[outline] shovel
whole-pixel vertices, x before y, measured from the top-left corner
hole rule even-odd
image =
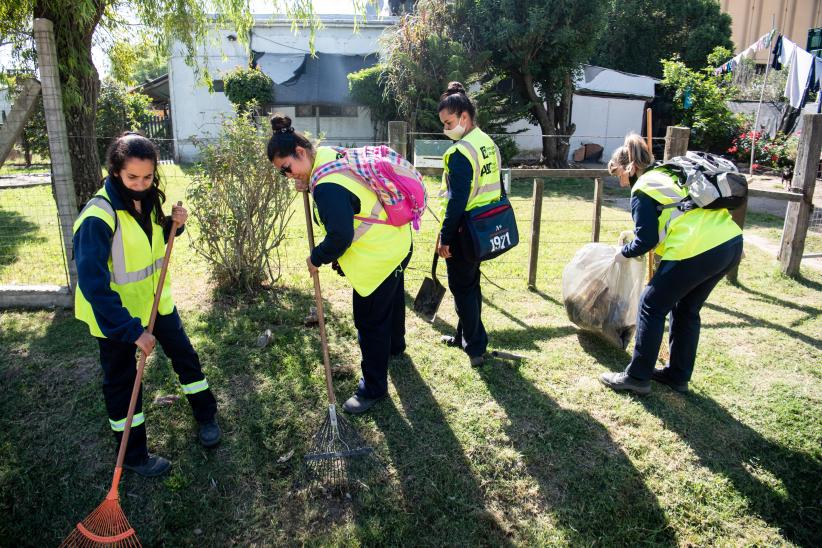
[[[441,284],[437,278],[436,273],[437,264],[439,256],[435,250],[432,264],[431,277],[425,278],[421,287],[414,301],[414,310],[429,322],[433,322],[441,302],[447,289]]]

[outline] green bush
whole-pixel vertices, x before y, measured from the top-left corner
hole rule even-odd
[[[271,254],[283,241],[287,224],[293,214],[290,209],[294,194],[287,181],[269,162],[265,152],[267,136],[256,129],[252,116],[247,112],[237,112],[235,117],[224,119],[218,136],[206,142],[196,142],[201,154],[201,159],[187,192],[187,201],[191,207],[191,215],[199,229],[199,235],[193,241],[193,248],[211,264],[212,274],[220,289],[247,292],[254,292],[280,278],[279,256]]]
[[[225,95],[239,112],[254,110],[253,102],[262,107],[273,102],[273,82],[271,78],[258,69],[238,67],[223,77]]]
[[[105,161],[105,153],[111,142],[124,131],[141,130],[146,122],[151,119],[152,113],[150,108],[151,98],[140,93],[128,91],[124,85],[111,79],[105,79],[102,84],[97,106],[96,123],[98,137],[97,142],[101,161]]]
[[[729,147],[733,138],[737,133],[743,122],[742,117],[729,110],[725,101],[732,99],[735,92],[732,86],[725,85],[712,74],[713,69],[709,68],[698,71],[689,68],[677,57],[663,61],[663,76],[662,85],[672,93],[674,110],[674,123],[691,128],[691,137],[690,148],[720,153],[724,153]]]

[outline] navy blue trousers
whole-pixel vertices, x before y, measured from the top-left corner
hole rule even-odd
[[[671,321],[669,335],[670,362],[666,369],[670,378],[676,382],[688,382],[693,372],[701,326],[700,311],[711,292],[727,272],[740,261],[742,250],[742,237],[739,236],[690,259],[678,261],[661,261],[658,269],[643,292],[638,313],[636,341],[632,359],[626,370],[631,377],[643,381],[650,380],[661,346],[666,316],[671,312]]]
[[[125,423],[132,390],[136,376],[136,353],[138,349],[137,345],[104,338],[98,338],[101,365],[104,373],[103,386],[104,398],[118,448],[122,437],[122,427]],[[170,315],[157,315],[153,333],[166,355],[170,360],[182,386],[205,380],[197,353],[193,348],[184,330],[176,307]],[[148,454],[146,432],[142,417],[137,416],[142,413],[142,384],[136,406],[134,423],[140,423],[131,429],[125,460],[127,464],[139,464]],[[186,395],[197,422],[205,422],[214,418],[217,408],[216,400],[209,388]]]
[[[488,343],[488,336],[481,319],[482,297],[480,282],[480,263],[466,259],[462,251],[462,246],[467,244],[460,238],[455,238],[450,248],[452,254],[451,258],[446,259],[448,278],[448,285],[454,298],[455,306],[458,318],[455,339],[470,357],[482,356],[486,352]]]
[[[378,286],[376,290],[366,297],[361,296],[354,290],[352,299],[354,323],[358,333],[358,340],[362,355],[361,368],[362,374],[356,394],[364,398],[380,398],[388,392],[388,363],[391,356],[401,354],[406,349],[405,336],[405,313],[404,270],[410,260],[412,252],[409,253],[396,269]]]

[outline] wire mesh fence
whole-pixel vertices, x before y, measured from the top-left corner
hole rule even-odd
[[[0,175],[0,285],[68,285],[68,277],[60,231],[57,209],[48,172],[28,170],[22,172]]]

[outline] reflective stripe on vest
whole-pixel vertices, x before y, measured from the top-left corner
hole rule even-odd
[[[118,421],[110,420],[110,425],[112,430],[116,432],[123,432],[125,428],[127,417]],[[145,418],[143,412],[139,412],[141,413],[136,413],[133,417],[131,426],[133,428],[141,425],[145,423]]]
[[[724,209],[712,210],[698,208],[683,212],[674,206],[662,210],[658,218],[658,230],[659,242],[655,252],[665,260],[683,260],[693,257],[711,249],[741,234],[741,230],[732,219],[728,211]],[[677,203],[687,196],[687,190],[679,186],[677,176],[664,169],[654,169],[642,175],[631,190],[632,197],[636,192],[642,192],[663,206]]]
[[[206,379],[202,379],[202,380],[187,384],[181,384],[184,394],[189,395],[195,394],[206,390],[210,387]]]
[[[501,195],[501,176],[500,172],[501,160],[499,149],[490,137],[479,129],[475,127],[460,140],[453,144],[445,153],[443,157],[444,172],[439,194],[440,202],[440,223],[444,218],[445,212],[450,195],[450,174],[448,170],[448,162],[451,155],[456,151],[460,151],[470,162],[472,169],[472,181],[466,211],[491,203],[499,199]],[[489,161],[490,151],[493,147],[494,160]]]
[[[352,174],[334,173],[320,179],[314,189],[323,184],[333,183],[341,186],[356,196],[360,202],[361,212],[369,211],[368,217],[357,214],[353,222],[354,235],[351,245],[337,261],[356,292],[361,296],[368,296],[393,272],[409,252],[411,245],[411,226],[396,227],[389,224],[375,223],[368,222],[368,218],[386,220],[387,216],[375,193],[366,182]],[[336,152],[328,147],[318,147],[312,170],[335,159]],[[318,223],[322,226],[322,220],[317,216]]]

